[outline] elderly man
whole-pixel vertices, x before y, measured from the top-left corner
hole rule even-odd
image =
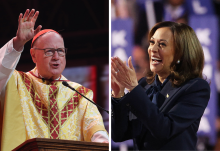
[[[2,151],[11,150],[26,140],[33,138],[41,138],[62,139],[99,142],[108,142],[108,136],[103,124],[102,117],[95,106],[79,95],[68,88],[62,85],[62,81],[66,81],[73,87],[86,96],[91,99],[93,95],[92,91],[76,83],[67,80],[62,74],[66,64],[65,56],[66,52],[63,39],[60,34],[53,30],[44,30],[40,31],[41,27],[40,24],[34,31],[34,26],[39,13],[33,9],[29,14],[29,10],[26,11],[24,15],[20,14],[19,19],[19,24],[16,37],[11,40],[4,46],[0,49],[0,92],[1,110],[0,123],[2,127],[1,148]],[[14,70],[19,60],[24,44],[32,38],[31,55],[36,66],[33,70],[26,73]]]

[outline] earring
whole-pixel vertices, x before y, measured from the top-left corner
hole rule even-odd
[[[180,62],[180,60],[177,60],[177,64],[181,63]]]

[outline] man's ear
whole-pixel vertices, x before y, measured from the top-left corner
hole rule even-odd
[[[36,58],[35,50],[32,48],[31,47],[30,52],[31,56],[34,63],[36,64],[37,61]]]

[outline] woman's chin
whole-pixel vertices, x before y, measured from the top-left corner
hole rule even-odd
[[[157,74],[160,70],[159,68],[155,67],[151,67],[150,69],[152,72]]]

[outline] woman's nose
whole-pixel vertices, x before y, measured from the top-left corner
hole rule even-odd
[[[158,50],[158,46],[155,44],[150,46],[150,51],[155,52],[159,51]]]

